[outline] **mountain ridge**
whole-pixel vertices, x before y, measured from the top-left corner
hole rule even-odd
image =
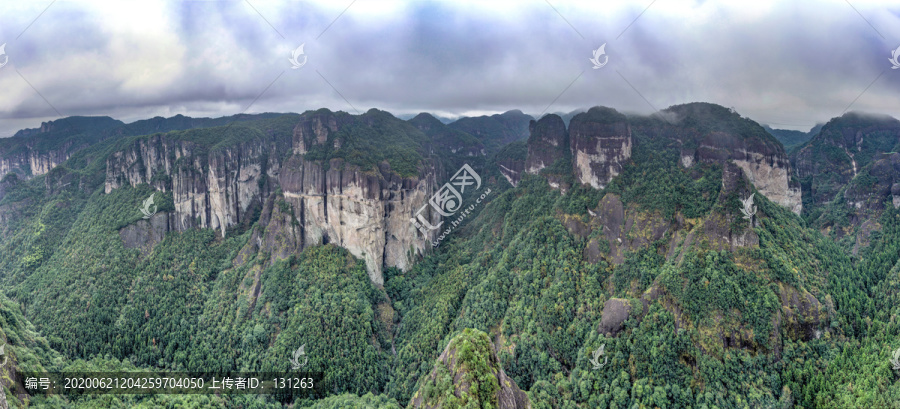
[[[357,115],[326,110],[244,117],[215,126],[155,131],[211,123],[176,117],[172,122],[150,119],[120,133],[109,119],[96,133],[55,134],[61,141],[95,141],[66,151],[58,165],[40,174],[13,171],[0,179],[0,278],[15,313],[0,311],[0,330],[21,333],[25,327],[4,327],[3,318],[33,323],[35,335],[10,347],[40,351],[38,362],[78,358],[115,368],[125,365],[173,370],[288,370],[291,353],[305,344],[311,370],[324,370],[329,393],[296,403],[297,407],[361,406],[375,402],[391,407],[447,407],[450,401],[507,402],[512,407],[711,406],[887,407],[899,397],[886,359],[890,343],[900,340],[897,299],[900,294],[900,160],[895,120],[853,116],[832,121],[802,150],[790,152],[758,123],[714,103],[676,105],[651,116],[626,115],[607,107],[595,107],[566,119],[554,114],[526,122],[527,136],[499,145],[510,129],[500,118],[481,117],[482,135],[473,135],[423,113],[405,121],[379,109]],[[479,175],[480,187],[470,186],[454,202],[467,217],[434,200],[464,164]],[[821,147],[845,147],[858,160],[856,174],[846,178],[846,166],[832,167]],[[160,396],[127,398],[152,406],[177,398]],[[68,401],[75,407],[97,407],[100,396]],[[601,370],[590,362],[600,347],[607,355]],[[155,199],[148,218],[139,209],[151,194]],[[460,339],[473,347],[460,363]],[[260,407],[282,407],[287,402],[259,401]],[[524,114],[511,113],[506,119],[521,125]],[[437,247],[431,243],[444,231],[450,231]],[[450,373],[467,382],[445,382]],[[3,382],[10,392],[20,385]]]

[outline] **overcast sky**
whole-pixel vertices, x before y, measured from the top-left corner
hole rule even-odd
[[[9,136],[20,128],[40,126],[40,122],[73,115],[107,115],[127,122],[159,115],[222,116],[245,112],[300,112],[323,107],[355,113],[378,107],[398,115],[427,111],[443,116],[478,115],[520,109],[531,115],[604,105],[626,112],[648,113],[676,104],[703,100],[734,108],[743,115],[774,127],[805,130],[848,109],[900,115],[900,69],[891,69],[891,53],[900,47],[900,4],[896,1],[708,1],[644,0],[631,2],[497,1],[412,2],[369,0],[332,0],[325,2],[243,0],[205,1],[4,1],[0,6],[0,44],[6,43],[0,70],[0,136]],[[592,52],[605,43],[604,67],[593,70]],[[292,70],[291,53],[302,43],[304,66]]]

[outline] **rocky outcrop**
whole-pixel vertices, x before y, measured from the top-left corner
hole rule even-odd
[[[791,164],[781,144],[757,124],[719,106],[711,104],[688,104],[669,108],[664,113],[677,119],[675,123],[640,118],[638,127],[648,138],[673,140],[680,148],[680,164],[685,167],[691,167],[698,162],[722,164],[729,161],[740,167],[757,190],[771,200],[798,214],[802,211],[801,187],[794,178]],[[548,115],[532,125],[525,168],[526,172],[536,174],[562,159],[570,159],[573,173],[578,182],[603,190],[615,176],[620,174],[631,157],[632,147],[632,125],[627,117],[613,109],[604,107],[594,107],[586,112],[575,115],[570,122],[567,131],[561,118],[555,115]],[[515,168],[499,163],[501,171],[513,184]],[[562,180],[551,180],[551,184],[562,185]],[[568,153],[559,148],[568,144]]]
[[[881,228],[879,221],[886,206],[900,207],[900,153],[891,153],[877,153],[867,167],[860,170],[858,175],[847,186],[842,197],[838,196],[839,200],[835,202],[833,207],[828,208],[820,219],[819,226],[822,230],[836,238],[841,238],[848,234],[856,234],[856,240],[852,252],[855,256],[861,247],[868,245],[871,233]],[[838,213],[841,217],[831,217],[830,212]]]
[[[730,161],[740,167],[757,190],[771,200],[799,215],[802,210],[802,196],[800,184],[796,181],[792,165],[782,145],[759,124],[719,105],[704,103],[692,103],[668,107],[660,113],[666,120],[640,118],[634,121],[633,129],[649,139],[670,141],[680,152],[679,163],[687,169],[698,163],[712,163],[723,164]]]
[[[303,118],[293,129],[292,149],[295,154],[305,154],[314,145],[322,145],[326,143],[330,134],[336,133],[341,125],[348,123],[351,120],[350,115],[342,112],[335,113],[322,109],[306,115]]]
[[[531,121],[530,126],[530,136],[527,143],[527,157],[525,165],[525,172],[532,174],[537,174],[543,169],[553,165],[556,161],[565,157],[569,150],[567,130],[562,120],[558,115],[551,114],[545,116],[538,121]]]
[[[604,303],[601,321],[598,327],[598,332],[609,337],[614,337],[622,330],[624,323],[628,318],[631,310],[631,304],[627,299],[611,298]]]
[[[874,190],[876,197],[889,198],[894,208],[900,207],[900,153],[894,152],[890,153],[882,154],[877,155],[869,173],[872,176],[877,180]],[[848,198],[855,197],[859,190],[857,185],[848,192]]]
[[[900,153],[892,152],[876,154],[871,164],[858,179],[851,182],[844,195],[850,209],[878,211],[883,210],[885,200],[895,208],[900,207]]]
[[[73,149],[73,143],[70,141],[64,143],[56,149],[45,151],[36,150],[33,143],[26,143],[24,148],[17,153],[6,154],[0,150],[0,175],[5,175],[11,173],[15,173],[21,178],[26,179],[36,176],[45,174],[69,158],[72,153],[78,149]]]
[[[487,334],[481,331],[468,328],[453,338],[438,358],[435,368],[419,382],[419,389],[412,398],[408,406],[410,408],[434,409],[448,407],[447,398],[451,395],[457,399],[455,407],[494,407],[500,409],[527,409],[532,407],[528,397],[504,371],[494,347]],[[427,388],[431,393],[426,394],[422,391]]]
[[[306,161],[301,156],[293,156],[286,161],[278,177],[278,181],[284,192],[285,200],[294,208],[294,216],[303,227],[303,246],[331,243],[347,248],[354,256],[364,259],[373,282],[382,285],[381,266],[393,266],[405,270],[411,267],[415,255],[425,252],[425,243],[409,220],[425,204],[437,185],[435,168],[425,169],[417,178],[400,178],[384,163],[375,174],[365,172],[338,159],[332,160],[326,170],[322,163]]]
[[[713,212],[704,220],[702,225],[703,237],[712,247],[720,251],[725,249],[734,251],[741,247],[755,246],[759,244],[759,239],[753,229],[747,228],[735,231],[732,227],[733,222],[739,218],[745,217],[742,213],[732,212]],[[731,162],[727,162],[723,165],[722,176],[722,187],[719,193],[718,202],[725,208],[730,197],[735,196],[740,200],[744,200],[754,193],[751,188],[746,170]],[[751,222],[761,216],[763,214],[755,214]]]
[[[670,228],[669,223],[657,215],[640,213],[636,208],[629,207],[627,211],[619,196],[609,193],[601,199],[590,224],[592,230],[600,230],[601,234],[590,239],[584,251],[585,259],[593,263],[599,261],[602,255],[608,252],[608,261],[616,265],[624,263],[626,252],[638,250],[663,237]]]
[[[514,187],[516,187],[521,178],[524,171],[524,161],[506,160],[502,161],[498,161],[498,166],[501,173],[508,182]]]
[[[612,178],[620,174],[625,163],[630,159],[632,146],[631,128],[626,117],[613,109],[602,107],[595,107],[586,112],[575,115],[570,122],[568,131],[562,118],[554,114],[547,115],[536,122],[532,122],[530,128],[531,134],[527,143],[527,157],[525,161],[525,173],[538,174],[542,170],[557,163],[563,163],[567,167],[555,169],[555,173],[568,173],[570,167],[578,182],[600,189],[604,188]],[[513,185],[517,175],[515,167],[499,163],[501,171]],[[565,190],[565,180],[557,175],[549,175],[551,186]]]
[[[165,135],[156,135],[139,139],[124,150],[112,154],[107,160],[105,192],[127,185],[149,184],[158,190],[173,192],[176,218],[175,229],[181,231],[192,227],[215,228],[224,236],[227,229],[248,217],[247,211],[253,201],[259,202],[262,194],[268,193],[265,181],[270,177],[276,177],[280,165],[275,154],[288,148],[275,140],[247,142],[211,152],[189,141],[173,139]]]
[[[510,144],[503,148],[495,155],[494,159],[501,174],[514,188],[518,184],[525,172],[525,166],[528,149],[526,141],[519,141]]]
[[[796,214],[800,214],[802,207],[801,190],[798,182],[792,179],[793,171],[789,160],[781,145],[776,141],[724,132],[710,132],[703,139],[693,156],[700,161],[708,163],[723,163],[729,160],[742,169],[749,180],[761,194],[765,195],[768,199],[787,208]],[[682,163],[689,162],[684,159],[690,156],[682,153]]]
[[[68,159],[71,155],[108,135],[107,130],[123,125],[123,123],[108,117],[68,117],[56,121],[42,122],[40,128],[25,129],[18,131],[13,137],[4,139],[0,143],[0,177],[10,173],[16,173],[20,179],[28,179],[32,177],[45,174]]]
[[[123,243],[126,248],[137,249],[144,255],[148,254],[156,244],[163,240],[167,232],[175,230],[175,215],[164,212],[160,212],[155,214],[148,219],[140,220],[121,229],[119,233]]]
[[[624,163],[630,159],[632,146],[631,128],[625,116],[610,108],[600,107],[594,107],[587,112],[579,114],[573,117],[569,125],[569,132],[570,146],[575,176],[583,184],[588,184],[597,189],[603,189],[611,179],[621,173]]]
[[[278,222],[285,230],[274,233],[272,228],[255,231],[252,238],[258,251],[271,252],[273,259],[309,246],[330,243],[347,248],[353,255],[365,260],[370,279],[378,285],[383,284],[382,271],[384,267],[409,268],[417,255],[424,253],[427,241],[410,221],[435,190],[442,170],[439,164],[422,166],[417,176],[401,177],[385,162],[370,170],[363,170],[338,158],[327,162],[306,159],[300,153],[325,143],[339,143],[340,139],[331,136],[352,119],[345,114],[316,111],[302,117],[289,138],[263,134],[251,128],[239,131],[251,134],[240,143],[212,150],[192,142],[190,138],[159,134],[137,140],[124,150],[112,154],[107,161],[105,191],[146,183],[161,191],[171,191],[175,207],[169,229],[180,231],[195,227],[216,229],[225,237],[229,228],[241,225],[249,226],[257,215],[268,217],[262,225]],[[141,227],[126,231],[123,239],[137,234]],[[436,224],[440,217],[426,212],[425,217]],[[265,245],[269,241],[281,243],[277,250]],[[297,222],[297,229],[285,219],[286,215]],[[280,188],[280,195],[272,196]]]
[[[839,191],[871,164],[878,153],[890,152],[900,140],[900,121],[891,117],[882,115],[868,115],[852,112],[831,120],[809,141],[802,146],[791,158],[803,187],[805,200],[813,207],[821,206],[835,198]]]
[[[271,265],[277,260],[289,258],[292,254],[296,254],[303,250],[303,229],[294,216],[293,207],[285,201],[284,195],[272,194],[265,202],[259,219],[251,234],[250,239],[239,252],[235,260],[236,265],[243,265],[258,253],[270,257],[266,261],[267,265]]]
[[[823,305],[815,296],[804,290],[799,290],[786,284],[779,283],[779,296],[782,307],[776,318],[776,327],[791,339],[807,341],[819,338],[823,333],[825,325],[829,317],[829,311],[834,310],[832,305]]]

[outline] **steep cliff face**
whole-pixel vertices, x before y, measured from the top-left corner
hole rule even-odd
[[[46,173],[69,158],[72,153],[78,149],[85,147],[80,145],[76,147],[72,141],[66,141],[54,149],[40,150],[36,148],[34,142],[28,141],[19,146],[15,147],[12,152],[4,152],[0,147],[0,174],[5,175],[11,173],[15,173],[22,178],[30,178],[34,176],[46,174]]]
[[[575,180],[598,189],[604,189],[612,179],[621,173],[624,166],[631,159],[634,131],[646,138],[671,141],[679,146],[681,166],[689,168],[698,162],[723,164],[730,161],[739,166],[760,193],[797,214],[802,211],[802,198],[800,184],[795,180],[791,164],[781,144],[758,124],[723,107],[713,104],[695,103],[671,107],[663,111],[664,116],[675,121],[663,121],[656,118],[637,117],[629,118],[613,109],[604,107],[594,107],[573,117],[567,131],[561,118],[556,115],[548,115],[532,125],[524,171],[535,174],[561,160],[570,159]],[[502,162],[498,160],[501,173],[514,185],[519,181],[514,161]],[[555,185],[562,185],[563,181],[550,181]]]
[[[180,231],[195,227],[218,229],[223,237],[231,227],[252,224],[260,214],[271,215],[273,203],[283,203],[299,226],[298,230],[278,239],[289,249],[332,243],[346,248],[355,256],[365,260],[370,277],[375,284],[383,284],[382,272],[384,267],[409,268],[417,255],[424,253],[426,241],[410,221],[434,191],[443,168],[432,161],[422,162],[416,176],[401,176],[385,161],[371,169],[363,169],[340,158],[326,160],[309,160],[304,154],[314,147],[326,144],[340,146],[345,139],[333,135],[355,120],[347,114],[318,111],[306,114],[290,129],[275,129],[267,132],[235,125],[225,131],[239,134],[241,143],[213,148],[199,143],[208,132],[223,132],[219,129],[158,135],[137,139],[127,149],[112,154],[107,161],[105,193],[126,185],[148,184],[159,190],[172,192],[175,209],[172,222],[164,225]],[[255,232],[252,241],[258,240],[257,249],[273,254],[282,254],[264,249],[263,233]],[[438,217],[426,212],[425,217],[433,221]],[[123,238],[135,236],[131,231],[123,233]]]
[[[365,172],[339,159],[330,160],[326,170],[323,163],[305,160],[296,155],[286,160],[277,178],[287,202],[292,206],[294,216],[302,225],[304,246],[331,243],[347,248],[354,256],[364,259],[373,282],[383,285],[382,268],[391,266],[406,270],[412,265],[415,256],[425,252],[425,243],[409,220],[425,204],[437,185],[435,168],[423,169],[419,177],[408,178],[398,177],[385,163],[375,173]]]
[[[849,206],[856,209],[863,209],[875,211],[883,210],[885,201],[889,203],[895,208],[900,207],[900,153],[893,152],[889,153],[880,153],[875,155],[870,166],[865,170],[866,174],[848,186],[845,197]]]
[[[543,169],[552,166],[557,160],[565,158],[569,150],[568,141],[568,134],[565,125],[560,117],[554,114],[550,114],[545,116],[536,122],[532,121],[530,125],[530,135],[527,142],[528,150],[525,166],[525,172],[532,174],[537,174]]]
[[[522,176],[525,171],[525,165],[528,154],[528,147],[526,141],[518,141],[508,145],[502,149],[495,155],[494,160],[501,174],[509,183],[515,187],[521,179]]]
[[[246,142],[211,152],[196,143],[167,135],[157,135],[137,140],[124,150],[112,154],[107,160],[105,193],[125,185],[148,184],[159,190],[173,192],[176,217],[175,229],[181,231],[194,227],[213,228],[225,235],[226,229],[246,219],[251,202],[258,202],[261,194],[265,192],[267,178],[276,176],[280,165],[275,152],[284,152],[288,147],[274,139]]]
[[[623,164],[630,159],[632,144],[631,129],[626,117],[613,109],[602,107],[593,107],[588,112],[579,114],[572,118],[569,127],[570,148],[572,153],[574,171],[577,178],[582,184],[588,184],[595,188],[600,189],[604,188],[612,178],[621,173]]]
[[[719,105],[704,103],[692,103],[663,109],[663,115],[672,119],[668,123],[661,121],[642,121],[634,130],[643,134],[676,141],[681,151],[680,163],[685,167],[690,167],[698,161],[708,163],[723,163],[730,161],[740,167],[757,190],[771,200],[799,215],[802,210],[802,197],[800,185],[795,179],[791,163],[782,145],[759,124]]]
[[[900,121],[887,116],[864,115],[852,112],[831,120],[821,128],[818,134],[796,151],[791,159],[795,166],[803,189],[804,200],[811,211],[834,199],[837,193],[867,167],[878,153],[895,151],[900,139]]]
[[[292,147],[295,154],[306,154],[312,145],[322,145],[326,143],[330,134],[336,133],[341,125],[343,125],[351,121],[350,115],[342,112],[334,113],[327,110],[319,110],[306,115],[294,128],[293,133]]]
[[[28,178],[39,175],[45,174],[58,165],[68,159],[72,152],[72,143],[66,143],[58,149],[41,152],[35,150],[30,146],[26,147],[26,152],[8,155],[0,159],[0,174],[5,175],[11,173],[15,173],[21,177]]]
[[[824,206],[821,213],[812,223],[823,233],[837,239],[850,235],[854,238],[851,251],[854,255],[858,254],[859,249],[868,245],[872,232],[881,229],[881,217],[887,207],[900,208],[900,152],[877,153],[868,165],[860,169],[857,174],[832,201]]]
[[[774,202],[786,207],[796,214],[800,214],[802,209],[801,190],[798,182],[792,179],[792,171],[790,162],[781,145],[776,142],[766,140],[759,138],[725,132],[710,132],[702,141],[695,155],[700,161],[709,162],[721,162],[729,160],[741,168],[758,191]]]
[[[12,137],[0,141],[0,175],[14,173],[23,179],[45,174],[66,160],[74,153],[86,147],[107,135],[107,130],[123,125],[123,123],[108,117],[70,117],[63,119],[42,123],[39,128],[27,129],[20,130]]]

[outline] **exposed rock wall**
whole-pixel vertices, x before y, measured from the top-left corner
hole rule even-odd
[[[0,177],[10,173],[15,173],[21,178],[27,179],[39,175],[45,174],[58,165],[67,160],[74,150],[71,142],[67,142],[58,148],[44,152],[37,151],[30,145],[26,145],[24,151],[7,155],[0,151]]]
[[[524,161],[512,159],[502,159],[497,162],[500,172],[514,188],[521,179],[525,165]]]
[[[164,135],[141,138],[124,150],[114,154],[108,159],[105,189],[107,193],[122,186],[146,183],[159,190],[172,192],[175,208],[171,229],[181,231],[194,227],[217,229],[224,237],[229,227],[253,222],[252,217],[261,212],[272,215],[271,200],[282,200],[292,208],[292,216],[298,223],[299,248],[328,243],[346,247],[354,256],[364,259],[371,279],[376,284],[383,284],[383,267],[410,268],[417,254],[425,252],[427,242],[409,221],[433,193],[442,170],[439,165],[425,166],[417,177],[399,177],[385,162],[375,171],[364,171],[337,158],[327,163],[306,160],[302,155],[289,152],[305,152],[310,146],[327,142],[329,132],[336,132],[341,117],[315,114],[295,126],[292,138],[263,137],[209,152],[188,141],[171,139]],[[268,238],[254,232],[259,248]],[[269,198],[278,188],[282,188],[283,198]],[[124,238],[134,236],[131,231],[122,233]],[[288,232],[286,237],[293,237],[294,233]]]
[[[705,136],[696,152],[692,154],[688,151],[682,149],[682,164],[688,164],[692,162],[689,158],[696,158],[700,161],[709,163],[731,161],[742,169],[747,177],[757,190],[771,200],[789,209],[796,214],[800,214],[802,209],[801,190],[798,182],[792,179],[793,171],[788,157],[781,146],[774,142],[745,137],[731,133],[721,132],[712,132]]]
[[[524,172],[535,174],[561,160],[568,160],[578,182],[600,189],[604,188],[612,178],[620,174],[624,165],[631,157],[632,144],[631,129],[625,116],[610,108],[594,107],[587,112],[576,115],[570,122],[568,131],[562,118],[557,115],[547,115],[536,122],[532,121],[530,128],[531,134],[527,143],[527,157],[525,161]],[[503,175],[514,185],[519,181],[520,176],[517,166],[509,166],[515,164],[499,163]],[[564,189],[561,181],[551,177],[550,182],[553,187]],[[556,171],[568,172],[568,168]]]
[[[532,174],[537,174],[543,169],[553,165],[556,160],[563,158],[568,150],[568,134],[564,123],[559,115],[551,114],[545,116],[536,122],[532,121],[530,124],[530,130],[531,134],[527,142],[528,152],[525,167],[526,172]]]
[[[216,229],[224,236],[227,228],[244,220],[251,202],[259,201],[267,179],[276,176],[280,166],[275,153],[287,148],[275,141],[244,143],[209,153],[190,142],[170,139],[164,135],[156,135],[148,138],[139,139],[123,151],[114,153],[107,161],[105,192],[109,193],[117,187],[146,183],[161,191],[172,191],[177,218],[176,229],[182,231],[195,226]]]
[[[325,171],[322,163],[309,161],[295,155],[286,161],[278,178],[286,200],[294,208],[294,215],[304,228],[304,246],[331,243],[347,248],[354,256],[364,259],[373,282],[383,284],[382,266],[394,266],[404,270],[412,266],[414,255],[424,253],[426,244],[409,220],[427,200],[435,190],[437,169],[432,168],[422,172],[418,178],[402,178],[393,173],[387,165],[382,165],[377,173],[367,173],[338,159],[332,160]]]
[[[623,165],[631,158],[632,143],[631,128],[625,116],[609,108],[595,107],[587,112],[576,115],[569,124],[569,137],[575,175],[581,184],[588,184],[597,189],[605,188],[611,179],[621,173]]]
[[[869,166],[879,153],[892,152],[900,139],[900,121],[889,116],[867,115],[850,112],[831,120],[821,128],[820,132],[793,154],[792,161],[803,184],[804,192],[810,210],[824,205],[834,199],[840,191],[856,177],[864,173],[864,169]]]
[[[848,188],[845,197],[850,207],[857,209],[864,209],[878,211],[883,210],[883,201],[889,201],[895,208],[900,207],[900,153],[893,152],[889,153],[880,153],[875,156],[867,172],[873,179],[874,183],[852,183]]]

